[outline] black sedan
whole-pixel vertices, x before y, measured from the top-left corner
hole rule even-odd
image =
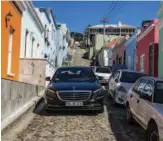
[[[46,89],[44,101],[45,101],[45,108],[49,110],[91,110],[99,112],[103,112],[104,108],[103,107],[103,99],[104,97],[102,88],[92,70],[88,67],[81,67],[74,66],[70,67],[64,67],[58,68],[54,75],[52,79],[48,78],[45,79],[50,82],[47,89]]]

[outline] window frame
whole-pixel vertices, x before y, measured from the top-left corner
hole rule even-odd
[[[121,75],[121,71],[116,71],[116,72],[113,78],[115,82],[116,77],[118,80],[119,81]],[[117,78],[116,74],[119,73]]]
[[[146,82],[142,90],[143,90],[146,85],[148,81],[148,79],[144,78],[139,78],[141,79],[135,91],[134,92],[140,97],[141,94],[138,90],[138,88],[143,80],[146,80]]]
[[[135,83],[132,89],[132,92],[133,90],[136,94],[137,91],[136,91],[142,79],[143,78],[139,78]],[[136,88],[135,89],[135,87],[136,87]]]
[[[154,95],[155,89],[155,84],[154,80],[150,79],[149,78],[145,85],[141,94],[143,94],[145,89],[145,88],[150,81],[151,81],[153,86],[153,90],[151,98],[151,101],[150,101],[146,99],[143,99],[149,101],[149,102],[153,102]]]
[[[140,72],[144,72],[145,64],[145,54],[142,54],[140,57]]]

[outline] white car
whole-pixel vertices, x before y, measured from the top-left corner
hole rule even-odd
[[[119,104],[124,105],[127,99],[127,93],[128,91],[137,80],[138,79],[141,77],[146,75],[147,74],[137,72],[135,71],[128,70],[122,69],[123,70],[119,70],[113,75],[111,77],[108,84],[109,85],[108,92],[112,98],[114,103],[115,104]]]
[[[107,86],[109,80],[112,73],[109,67],[97,67],[97,66],[93,68],[93,70],[98,79],[100,84],[106,86]]]
[[[163,141],[163,79],[156,78],[152,77],[143,77],[139,79],[129,91],[128,93],[126,105],[127,111],[127,119],[128,123],[132,123],[134,118],[146,131],[146,141]]]

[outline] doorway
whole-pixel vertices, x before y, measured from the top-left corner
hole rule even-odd
[[[149,75],[153,75],[153,44],[150,44],[149,47]]]

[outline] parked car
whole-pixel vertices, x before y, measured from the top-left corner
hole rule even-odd
[[[124,105],[127,99],[127,93],[128,91],[137,80],[138,79],[141,77],[146,75],[146,74],[134,71],[129,70],[125,70],[125,69],[123,70],[119,70],[113,75],[111,77],[108,84],[109,85],[108,92],[111,97],[112,97],[114,104],[119,104]]]
[[[156,78],[152,77],[143,77],[139,79],[138,79],[131,89],[128,93],[126,105],[127,111],[127,119],[128,123],[132,123],[134,118],[146,131],[146,140],[149,141],[163,141],[163,79]]]
[[[127,67],[125,65],[121,64],[114,64],[112,67],[112,73],[115,74],[115,72],[116,72],[121,69],[127,69]]]
[[[110,77],[112,72],[111,71],[109,67],[105,67],[97,66],[93,68],[93,70],[99,81],[99,82],[102,86],[107,88],[108,84],[108,81]]]
[[[70,110],[90,110],[99,112],[103,112],[104,109],[103,104],[103,92],[102,88],[92,70],[88,67],[83,67],[74,66],[70,67],[62,67],[57,69],[52,79],[48,78],[45,79],[49,81],[51,81],[50,82],[47,89],[46,90],[44,99],[45,103],[45,108],[49,110],[55,110],[59,109]]]

